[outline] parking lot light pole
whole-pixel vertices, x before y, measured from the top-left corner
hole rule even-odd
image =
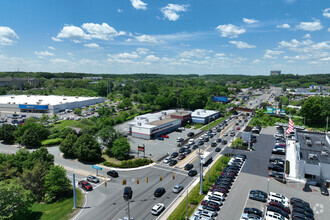
[[[75,173],[73,173],[73,188],[74,202],[74,208],[76,209],[77,208],[76,197],[75,182]]]

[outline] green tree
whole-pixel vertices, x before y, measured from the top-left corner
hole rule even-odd
[[[65,156],[71,157],[75,157],[75,152],[74,145],[77,140],[77,136],[75,134],[69,133],[66,137],[61,143],[59,148],[61,152],[63,152]]]
[[[18,182],[14,181],[6,182],[1,180],[0,185],[0,199],[1,197],[0,206],[0,219],[9,219],[18,220],[24,217],[27,219],[31,212],[29,209],[32,205],[34,201],[34,196],[30,190],[25,190]]]
[[[315,97],[309,97],[304,103],[301,108],[299,112],[301,116],[306,117],[306,123],[312,125],[312,124],[315,125],[319,124],[322,120],[321,119],[321,115],[324,110],[327,110],[322,108],[322,98],[318,96],[313,96]]]
[[[115,158],[120,160],[127,159],[129,156],[130,149],[130,145],[126,138],[122,138],[124,137],[117,139],[113,142],[113,147],[111,149],[111,153]]]
[[[43,113],[41,119],[40,117],[40,122],[43,124],[47,124],[48,120],[50,120],[50,117],[48,115],[44,114]]]
[[[15,138],[14,133],[17,129],[18,128],[14,125],[7,124],[3,124],[0,129],[0,139],[4,141],[5,144],[13,144],[15,142]]]
[[[119,135],[118,134],[112,126],[107,126],[103,128],[97,133],[98,137],[102,140],[103,144],[109,148],[111,148],[115,139],[117,139]]]
[[[26,130],[21,138],[21,142],[24,146],[31,147],[37,147],[41,145],[41,140],[38,136],[34,129],[30,129],[32,130]]]
[[[26,123],[18,128],[14,133],[15,136],[18,141],[25,145],[29,147],[36,147],[41,145],[41,141],[46,139],[49,135],[49,131],[45,127],[45,126],[39,123],[35,122],[35,120],[26,120]]]
[[[84,134],[78,138],[74,145],[75,153],[76,157],[79,159],[87,161],[97,161],[101,159],[102,153],[100,147],[98,143],[92,135],[88,134]]]
[[[61,166],[52,166],[46,175],[44,181],[45,193],[46,191],[45,200],[46,202],[50,202],[57,197],[66,192],[71,188],[70,180],[66,177],[66,170]]]
[[[74,109],[73,113],[77,115],[81,115],[82,111],[83,110],[79,108],[75,108],[77,109]]]
[[[54,112],[52,119],[55,121],[59,120],[59,118],[57,114],[55,113]]]

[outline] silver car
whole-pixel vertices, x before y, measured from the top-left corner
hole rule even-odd
[[[88,175],[90,176],[87,176],[87,181],[91,182],[96,183],[100,182],[98,178],[92,175]]]
[[[173,192],[174,193],[178,193],[183,190],[184,186],[183,188],[183,185],[179,184],[175,186],[174,185]]]
[[[173,159],[171,157],[167,157],[163,160],[164,163],[168,163]]]

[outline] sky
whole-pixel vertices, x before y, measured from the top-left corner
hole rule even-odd
[[[270,70],[281,70],[283,74],[309,74],[330,72],[330,2],[325,0],[163,0],[13,0],[0,0],[0,71],[26,71],[104,73],[128,74],[133,73],[192,74],[232,74],[269,75]]]

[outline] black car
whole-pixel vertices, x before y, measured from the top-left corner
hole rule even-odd
[[[277,165],[271,164],[268,166],[268,170],[271,170],[280,172],[284,172],[284,167],[279,166]]]
[[[197,175],[197,171],[195,170],[190,170],[188,174],[189,176],[193,177],[193,176]]]
[[[288,213],[277,207],[273,206],[268,206],[267,209],[267,211],[270,211],[275,212],[283,216],[288,219],[290,218]]]
[[[294,203],[292,204],[293,210],[298,209],[302,209],[306,212],[313,213],[313,210],[302,203]]]
[[[245,208],[244,211],[244,213],[252,214],[259,215],[257,216],[261,217],[263,216],[263,212],[261,210],[254,208]]]
[[[249,197],[250,199],[262,202],[266,202],[267,201],[267,197],[261,194],[250,194]]]
[[[269,161],[271,163],[283,163],[284,165],[284,159],[280,158],[270,158]]]
[[[194,132],[190,132],[186,135],[189,137],[190,137],[194,136]]]
[[[329,192],[327,188],[323,183],[320,188],[321,192],[322,195],[329,196]]]
[[[204,142],[205,141],[201,140],[198,142],[198,146],[199,144],[200,146],[204,144]]]
[[[227,145],[225,144],[229,143],[225,140],[223,140],[222,143],[223,145]]]
[[[177,160],[172,160],[169,162],[169,166],[173,166],[177,164]]]
[[[221,138],[217,138],[216,142],[217,141],[219,143],[221,143],[222,139]]]
[[[191,150],[190,149],[186,149],[184,152],[185,155],[187,155],[191,153]]]
[[[174,131],[180,132],[181,134],[182,130],[181,129],[177,129]]]
[[[195,144],[192,148],[194,150],[196,150],[198,147],[199,146]]]
[[[112,170],[110,171],[108,171],[107,174],[108,175],[114,178],[119,177],[118,173],[116,171]]]
[[[180,154],[178,152],[174,152],[171,154],[171,158],[175,158]]]
[[[221,132],[221,128],[219,128],[218,127],[217,132]]]
[[[160,187],[156,189],[154,193],[155,198],[156,197],[160,197],[166,192],[165,188],[161,187]]]
[[[220,152],[221,150],[221,148],[217,147],[216,149],[215,147],[215,152]]]
[[[179,149],[179,153],[183,153],[185,151],[185,147],[184,149],[183,147]]]
[[[217,145],[217,143],[213,142],[211,143],[211,147],[216,147]]]
[[[290,204],[292,204],[296,202],[303,203],[304,201],[302,199],[293,197],[290,199]]]
[[[292,211],[292,215],[294,215],[294,213],[300,213],[310,218],[313,218],[314,216],[314,214],[306,211],[303,209],[298,208],[294,208]]]
[[[132,196],[133,192],[131,188],[132,187],[125,187],[124,190],[123,194],[123,198],[126,200],[132,199]]]
[[[293,213],[291,217],[292,220],[314,220],[314,218],[310,218],[301,213]]]
[[[184,169],[186,170],[190,170],[194,167],[193,164],[189,164],[189,163],[185,165]]]

